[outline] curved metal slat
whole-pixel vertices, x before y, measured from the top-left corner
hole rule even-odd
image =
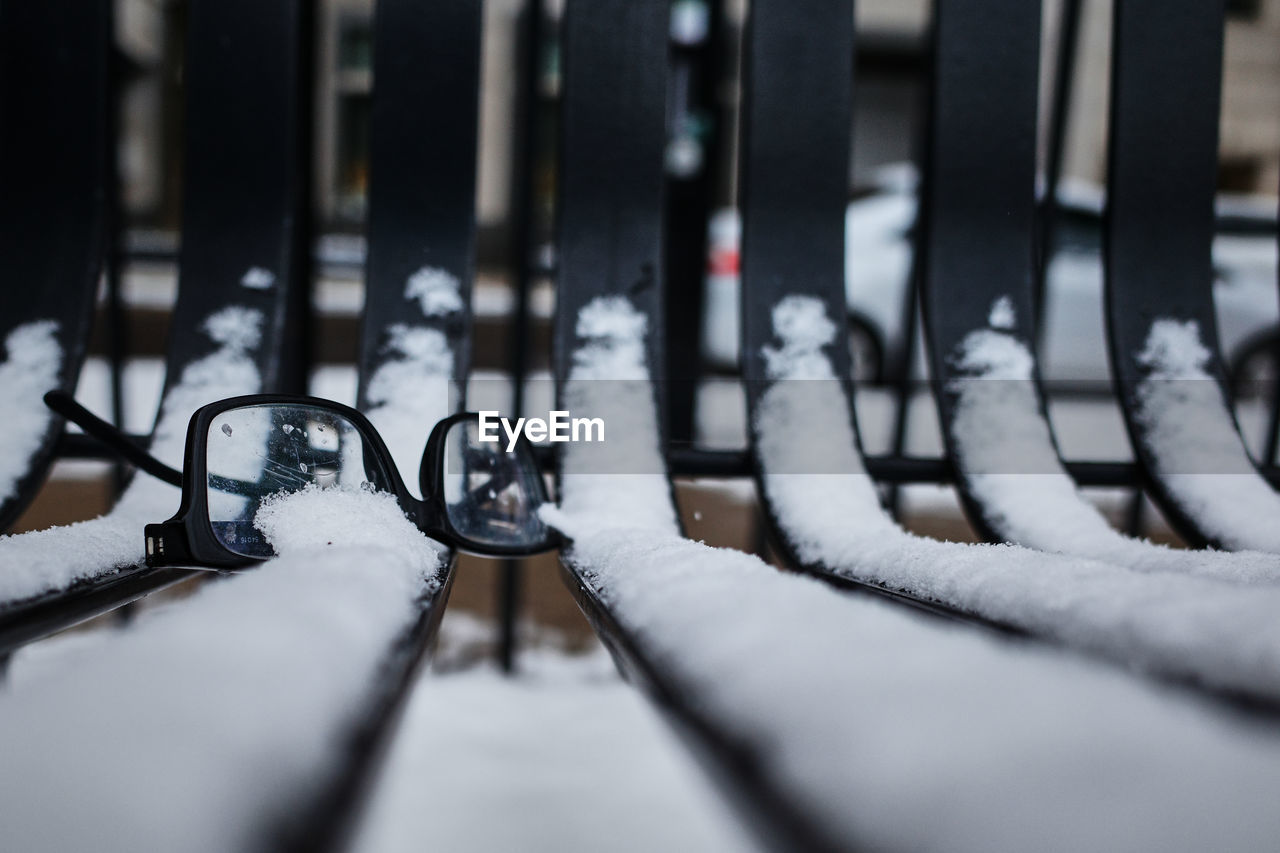
[[[958,398],[965,382],[1018,382],[1027,402],[1034,401],[1048,446],[1040,449],[1045,456],[1057,459],[1036,368],[1027,380],[969,379],[960,357],[970,335],[988,329],[994,306],[1002,306],[998,331],[1024,348],[1029,358],[1034,351],[1034,273],[1036,141],[1040,21],[1040,6],[1015,0],[947,0],[937,9],[931,100],[918,246],[921,257],[921,293],[933,387],[948,457],[957,470],[957,484],[968,519],[986,539],[999,541],[1016,538],[1004,524],[1004,513],[984,505],[965,472],[982,473],[965,464],[966,445],[956,440]],[[1028,460],[1008,459],[1009,473],[1025,473],[1019,466]]]
[[[1216,388],[1199,411],[1183,411],[1179,417],[1210,417],[1233,450],[1229,464],[1242,463],[1244,479],[1262,481],[1247,462],[1247,454],[1229,409],[1225,369],[1220,356],[1212,294],[1213,270],[1211,262],[1224,27],[1222,2],[1154,2],[1150,0],[1117,0],[1114,21],[1107,207],[1104,226],[1105,301],[1112,371],[1129,435],[1150,494],[1181,534],[1194,543],[1234,547],[1242,545],[1188,506],[1178,474],[1222,473],[1164,455],[1154,434],[1162,419],[1144,415],[1143,384],[1155,376],[1150,359],[1144,356],[1157,320],[1180,325],[1207,351],[1197,367],[1204,379],[1171,381],[1211,382]],[[1229,489],[1220,499],[1233,500]],[[1207,410],[1221,409],[1220,417]]]
[[[663,343],[661,281],[668,3],[658,0],[569,0],[563,20],[564,81],[562,102],[559,247],[555,365],[559,393],[563,394],[577,346],[576,322],[582,308],[600,296],[624,296],[647,319],[649,376],[659,376]],[[602,567],[582,563],[571,549],[562,555],[563,577],[587,617],[626,674],[659,706],[758,831],[779,848],[826,850],[839,848],[762,769],[762,745],[735,738],[723,723],[700,707],[696,690],[682,683],[615,610],[608,585],[596,575]],[[651,389],[659,409],[664,403],[665,389],[659,381]]]
[[[37,331],[29,324],[52,323],[39,332],[60,350],[60,363],[49,377],[49,386],[14,399],[14,388],[2,388],[12,405],[41,407],[40,394],[54,388],[73,392],[84,360],[105,248],[110,156],[111,4],[105,0],[50,0],[38,3],[5,3],[0,6],[0,157],[7,166],[0,174],[0,225],[0,342],[22,327]],[[54,457],[54,445],[64,422],[53,416],[43,425],[26,418],[10,420],[3,432],[6,441],[32,445],[23,471],[12,471],[11,487],[0,493],[0,531],[8,529],[36,495]],[[30,369],[22,369],[13,378],[25,387],[33,381]],[[39,435],[15,436],[14,429],[36,429]]]
[[[632,3],[611,1],[570,3],[563,24],[565,94],[562,102],[559,189],[557,312],[561,319],[555,335],[555,371],[561,385],[566,380],[576,339],[573,322],[580,309],[599,295],[626,294],[649,319],[650,376],[661,376],[665,337],[662,327],[662,270],[663,152],[665,145],[666,25],[664,4],[647,0]],[[660,409],[664,394],[657,388]]]
[[[184,78],[186,89],[183,226],[178,295],[174,309],[166,363],[165,398],[181,381],[185,369],[213,353],[217,345],[203,330],[211,317],[228,308],[255,310],[262,315],[255,346],[241,348],[238,355],[254,365],[264,391],[302,391],[305,377],[305,336],[310,270],[310,94],[310,2],[293,0],[263,5],[250,0],[196,0],[191,4]],[[141,566],[113,570],[107,561],[99,574],[28,600],[0,602],[0,633],[9,644],[1,652],[104,613],[188,575],[182,570],[147,571]],[[88,528],[66,530],[67,537],[87,535]],[[139,481],[129,489],[153,488],[155,483]],[[138,543],[141,551],[142,524],[151,519],[138,519]],[[118,523],[109,516],[88,524]]]
[[[412,322],[444,332],[454,357],[454,377],[466,377],[470,359],[470,296],[475,264],[475,197],[478,132],[481,2],[436,4],[428,11],[419,3],[392,0],[379,4],[375,19],[375,92],[371,118],[368,247],[359,369],[366,381],[392,356],[386,349],[387,329],[412,317]],[[423,269],[439,271],[456,279],[463,308],[440,315],[423,315],[405,293],[410,278]],[[362,408],[367,406],[368,381],[360,383]]]
[[[846,316],[844,271],[846,187],[852,141],[854,34],[852,1],[806,0],[797,3],[762,0],[753,4],[747,28],[743,64],[743,104],[740,131],[739,189],[743,231],[741,263],[742,358],[751,428],[752,458],[770,529],[791,565],[803,566],[792,532],[781,521],[760,478],[769,472],[769,461],[761,458],[757,414],[762,398],[771,386],[765,351],[776,343],[772,312],[784,298],[799,296],[822,304],[827,319]],[[830,401],[832,418],[853,420],[851,362],[843,327],[821,350],[838,380],[821,384]],[[814,434],[793,436],[796,445],[808,445],[821,455],[823,424],[813,424]]]
[[[361,409],[370,409],[369,391],[379,369],[403,356],[386,346],[395,326],[406,323],[441,334],[452,360],[451,379],[465,388],[471,343],[470,300],[474,274],[476,157],[480,72],[482,5],[480,0],[426,6],[414,0],[378,0],[374,23],[374,105],[370,128],[370,179],[366,287],[361,352],[357,366]],[[306,807],[283,825],[279,850],[346,850],[421,664],[430,655],[455,575],[456,557],[451,553],[441,556],[441,567],[416,602],[417,618],[388,650],[376,679],[344,736],[340,762]],[[451,276],[462,305],[438,314],[425,313],[406,289],[408,280],[425,268]],[[391,415],[396,434],[412,432],[412,405]],[[423,444],[433,423],[419,425]],[[417,390],[422,395],[440,392],[429,385]],[[461,393],[453,403],[462,407]]]
[[[210,352],[210,341],[195,333],[210,315],[230,304],[263,312],[262,340],[253,357],[262,377],[262,391],[305,392],[308,297],[310,281],[311,100],[310,96],[312,4],[304,0],[287,0],[266,4],[249,0],[196,0],[190,6],[185,71],[184,182],[178,299],[173,313],[166,365],[166,392],[180,380],[183,368]]]

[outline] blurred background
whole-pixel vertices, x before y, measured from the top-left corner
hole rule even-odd
[[[848,173],[847,263],[849,318],[859,382],[858,415],[867,451],[935,454],[941,451],[932,401],[918,383],[924,369],[909,283],[917,143],[920,135],[930,10],[928,0],[862,0],[857,4],[853,154]],[[668,322],[699,340],[676,359],[696,385],[686,405],[673,406],[674,439],[713,448],[745,445],[744,406],[737,380],[737,233],[735,203],[738,48],[747,0],[672,0],[668,111]],[[555,151],[559,56],[556,32],[563,1],[486,0],[478,193],[479,229],[474,400],[506,393],[514,357],[509,330],[519,281],[527,281],[533,331],[522,363],[530,380],[528,410],[548,400],[549,326],[553,310]],[[1044,0],[1041,151],[1046,185],[1054,185],[1059,224],[1050,246],[1041,347],[1055,425],[1069,457],[1127,459],[1124,429],[1111,401],[1102,330],[1098,239],[1104,175],[1111,4],[1106,0]],[[107,354],[115,346],[125,354],[123,421],[132,432],[149,432],[159,392],[168,315],[177,288],[175,263],[181,232],[184,37],[188,12],[185,0],[116,0],[116,37],[121,69],[118,160],[122,221],[118,241],[124,311],[116,323],[101,313],[78,397],[102,415],[111,415]],[[1276,202],[1280,165],[1280,0],[1229,0],[1219,170],[1221,236],[1214,246],[1220,333],[1238,391],[1241,423],[1256,445],[1277,368]],[[314,215],[316,242],[314,393],[351,401],[362,287],[363,223],[369,186],[369,120],[373,91],[372,0],[317,0],[314,24]],[[681,482],[681,504],[690,536],[770,556],[750,482],[702,479]],[[116,484],[106,463],[64,460],[15,531],[92,517],[109,507]],[[553,556],[527,566],[520,612],[527,618],[586,638],[587,629],[560,585]],[[918,485],[895,496],[903,522],[915,530],[961,541],[974,538],[948,486]],[[460,571],[453,606],[490,615],[501,569],[491,561],[471,560]],[[1172,535],[1153,509],[1121,489],[1090,493],[1118,523],[1167,541]],[[525,202],[534,226],[531,256],[515,258],[513,223]],[[525,106],[534,113],[533,134],[523,139],[518,116]],[[528,194],[518,192],[517,174],[527,174]],[[1060,121],[1060,157],[1051,144]],[[536,32],[531,56],[521,45]]]
[[[176,233],[180,225],[183,37],[186,20],[184,0],[117,0],[117,39],[129,71],[123,94],[120,155],[124,207],[131,228]],[[372,92],[372,0],[318,0],[315,85],[316,123],[315,216],[325,232],[359,234],[368,186],[368,121]],[[919,116],[920,77],[925,59],[929,0],[862,0],[857,5],[858,47],[855,140],[849,187],[855,192],[873,185],[879,167],[910,160]],[[1280,3],[1275,0],[1227,0],[1228,15],[1219,185],[1225,192],[1275,194],[1280,182],[1280,102],[1273,96],[1280,72]],[[673,47],[707,50],[713,14],[722,15],[722,43],[715,103],[686,104],[672,99],[673,172],[712,167],[719,203],[732,203],[735,138],[731,130],[734,122],[736,49],[747,0],[675,0],[672,15]],[[487,0],[479,211],[486,238],[482,243],[481,262],[499,263],[508,211],[510,164],[513,155],[517,17],[526,4],[519,0]],[[1097,183],[1103,179],[1111,4],[1106,0],[1083,0],[1064,164],[1065,175]],[[1044,0],[1045,121],[1064,0]],[[558,56],[554,27],[546,27],[540,86],[544,109],[553,113],[558,86]],[[549,206],[555,177],[546,173],[538,186]],[[544,14],[557,21],[562,0],[548,0]],[[705,151],[707,141],[714,138],[723,150]],[[540,165],[550,172],[551,159]]]

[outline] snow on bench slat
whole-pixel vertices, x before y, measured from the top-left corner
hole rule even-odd
[[[1002,307],[1009,315],[1005,328],[1013,325],[1011,301],[1005,296],[991,307],[992,329],[978,329],[966,335],[953,359],[966,376],[951,383],[951,389],[957,396],[952,435],[957,447],[957,460],[971,488],[986,512],[999,517],[996,527],[1019,544],[1038,549],[1092,558],[1146,572],[1178,572],[1237,581],[1280,583],[1280,555],[1257,552],[1231,553],[1209,550],[1175,549],[1122,535],[1080,493],[1056,453],[1049,428],[1041,412],[1033,380],[1034,358],[1024,344],[995,323]]]
[[[391,495],[312,488],[263,507],[255,521],[282,556],[252,571],[202,586],[192,598],[146,613],[130,630],[107,635],[97,644],[25,678],[20,690],[0,694],[0,821],[8,850],[245,850],[302,805],[338,758],[345,730],[361,707],[392,641],[416,619],[416,600],[439,568],[439,551],[404,516]]]
[[[385,348],[396,357],[381,364],[372,375],[365,395],[370,405],[367,415],[386,443],[410,493],[421,500],[418,472],[425,442],[432,425],[450,414],[448,404],[455,390],[450,378],[454,372],[454,357],[445,333],[421,322],[396,324],[388,327]],[[405,302],[414,305],[425,318],[445,317],[464,308],[458,277],[441,268],[423,267],[409,277],[404,293]]]
[[[18,690],[0,694],[0,825],[13,849],[238,850],[260,845],[317,795],[366,704],[393,644],[418,619],[423,601],[434,599],[444,552],[407,519],[393,496],[357,489],[322,489],[314,486],[263,504],[253,522],[280,555],[249,572],[200,587],[194,597],[145,614],[138,624],[25,679]],[[192,409],[213,399],[254,390],[259,377],[244,352],[257,346],[261,316],[241,309],[211,316],[205,329],[223,348],[185,370],[182,382],[167,394],[154,445],[164,461],[181,464],[186,422]],[[430,426],[448,412],[449,396],[442,393],[453,359],[422,359],[412,349],[383,367],[379,421],[398,464],[414,447],[419,458]],[[177,505],[177,490],[164,486],[172,493],[162,513],[134,519],[119,510],[105,519],[140,547],[142,523],[167,517]],[[95,524],[91,522],[65,530],[48,548]],[[424,327],[403,325],[410,338]],[[82,534],[74,546],[89,550]]]
[[[1146,428],[1145,442],[1154,459],[1155,472],[1180,508],[1229,548],[1280,552],[1280,497],[1254,468],[1219,387],[1205,369],[1211,355],[1202,342],[1198,322],[1163,318],[1154,320],[1138,360],[1150,371],[1137,385],[1138,418]]]
[[[178,507],[180,490],[143,473],[133,481],[109,514],[89,521],[20,534],[0,537],[0,604],[22,600],[143,562],[143,525],[168,519]],[[251,354],[261,343],[262,312],[239,306],[229,306],[207,317],[200,330],[218,346],[212,353],[186,366],[178,382],[166,393],[150,444],[152,455],[180,470],[183,464],[188,419],[198,407],[225,397],[258,392],[262,381]]]
[[[873,482],[863,467],[851,426],[834,394],[832,367],[820,348],[833,339],[835,328],[816,299],[794,296],[781,300],[774,312],[775,333],[784,346],[768,351],[770,378],[775,380],[760,401],[755,424],[759,450],[767,472],[762,484],[781,525],[802,561],[1003,622],[1131,666],[1274,700],[1280,697],[1280,589],[1270,584],[1246,585],[1166,572],[1145,574],[1111,564],[1002,545],[968,545],[932,540],[903,531],[881,509]],[[839,472],[830,474],[792,473],[816,470]]]
[[[7,358],[0,366],[0,398],[4,399],[3,441],[0,445],[0,502],[7,501],[15,495],[17,484],[29,472],[32,458],[40,448],[52,416],[43,401],[44,394],[57,388],[63,353],[56,336],[58,323],[52,320],[41,320],[23,324],[13,329],[4,340]]]
[[[546,517],[574,540],[567,556],[661,669],[734,736],[754,745],[767,772],[815,819],[855,847],[891,850],[1251,850],[1270,846],[1280,831],[1280,736],[1116,671],[1045,648],[1006,643],[969,628],[946,626],[880,602],[838,594],[813,580],[778,572],[753,556],[680,538],[662,475],[593,473],[568,467],[586,445],[567,445],[562,507],[545,509]],[[609,423],[611,446],[630,456],[628,464],[658,464],[654,400],[625,391],[635,384],[579,381],[612,376],[629,380],[644,373],[642,350],[643,320],[621,299],[599,300],[584,310],[577,330],[589,342],[576,355],[565,395]],[[614,315],[611,333],[601,315]]]
[[[746,853],[755,849],[687,752],[643,699],[621,681],[603,649],[571,655],[545,648],[531,648],[524,642],[514,677],[488,663],[458,672],[432,673],[418,681],[354,847],[358,853],[419,853],[427,848],[443,851],[586,851],[606,847],[612,853],[652,853],[659,850]],[[456,617],[451,610],[441,627],[442,649]]]

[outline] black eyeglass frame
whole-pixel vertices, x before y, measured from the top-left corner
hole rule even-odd
[[[408,492],[387,446],[371,422],[358,410],[334,401],[302,395],[266,394],[234,396],[198,408],[189,420],[180,482],[174,482],[178,473],[130,443],[122,433],[81,408],[67,395],[52,393],[45,397],[49,406],[119,450],[129,447],[126,457],[154,475],[182,488],[178,510],[168,521],[144,525],[146,564],[150,567],[202,567],[225,570],[242,568],[271,559],[232,552],[215,534],[209,517],[207,447],[209,428],[218,415],[234,409],[261,406],[288,406],[307,407],[331,413],[349,421],[363,440],[365,472],[372,486],[393,496],[422,533],[450,547],[490,556],[526,556],[559,546],[559,535],[548,526],[545,539],[535,546],[481,543],[459,532],[450,520],[443,494],[445,440],[451,428],[459,422],[479,419],[476,412],[459,412],[436,423],[429,435],[419,467],[419,485],[424,498],[420,500]],[[538,492],[534,497],[543,504],[548,501],[545,482],[540,475],[534,478]],[[521,435],[517,449],[531,460],[536,458],[529,443]]]

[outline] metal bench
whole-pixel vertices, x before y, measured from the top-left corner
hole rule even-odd
[[[1255,541],[1219,529],[1188,502],[1155,434],[1183,413],[1174,404],[1153,416],[1149,381],[1200,381],[1223,404],[1206,277],[1222,12],[1196,3],[1119,0],[1108,241],[1109,332],[1136,465],[1061,459],[1048,419],[1033,350],[1043,208],[1034,191],[1039,8],[1014,0],[939,0],[929,63],[930,104],[918,239],[918,284],[947,454],[939,458],[863,457],[855,421],[842,267],[855,47],[852,0],[753,0],[745,39],[739,177],[743,229],[742,348],[750,446],[713,453],[690,444],[696,325],[683,310],[699,277],[706,186],[677,185],[665,172],[671,28],[668,0],[568,0],[563,18],[554,366],[559,408],[606,419],[606,443],[563,446],[554,454],[564,581],[625,674],[652,697],[765,843],[781,849],[1096,849],[1120,839],[1135,848],[1259,849],[1279,834],[1280,742],[1272,730],[1280,704],[1279,555],[1168,550],[1111,533],[1075,485],[1147,485],[1191,540],[1235,547]],[[430,648],[453,581],[454,554],[360,541],[315,580],[288,554],[265,570],[205,583],[197,593],[0,697],[0,823],[14,846],[343,848],[408,688]],[[302,390],[308,368],[310,4],[193,0],[188,49],[186,185],[179,294],[153,453],[176,462],[187,414],[210,399],[262,389]],[[430,425],[462,405],[470,364],[481,5],[379,0],[358,404],[383,435],[409,483]],[[38,558],[64,574],[0,601],[0,655],[189,576],[141,565],[142,525],[173,511],[177,492],[141,473],[107,519],[0,541],[0,572]],[[684,537],[674,501],[673,475],[754,476],[769,529],[789,570]],[[61,388],[73,387],[109,213],[96,202],[73,222],[39,222],[41,263],[75,260],[77,275],[55,271],[67,335]],[[949,544],[907,534],[881,505],[881,485],[954,481],[975,529],[997,546]],[[102,49],[110,33],[103,2],[79,33],[0,15],[0,43],[73,37]],[[528,149],[517,145],[518,306],[532,277]],[[10,502],[28,502],[55,448],[44,426]],[[77,153],[101,170],[106,124],[90,126]],[[80,200],[105,174],[87,167],[57,193]],[[1150,338],[1156,324],[1175,339],[1198,331],[1209,355]],[[526,313],[518,308],[513,374],[522,377]],[[1071,519],[1082,535],[1062,537],[1047,515]],[[1225,407],[1215,435],[1239,442]],[[419,577],[400,564],[421,558],[434,568]],[[67,240],[77,251],[57,256],[43,241]],[[89,453],[85,440],[63,437],[62,450]],[[104,90],[77,93],[105,111]],[[1271,488],[1250,463],[1249,488]],[[1154,137],[1164,160],[1146,160]]]
[[[433,643],[453,578],[454,555],[423,542],[427,552],[396,553],[377,541],[329,572],[278,557],[279,568],[207,581],[179,605],[104,637],[70,670],[11,688],[4,704],[6,762],[4,806],[7,844],[28,848],[72,846],[333,849],[345,846],[409,685]],[[166,463],[181,463],[187,418],[196,407],[225,396],[261,391],[302,392],[307,387],[310,278],[310,135],[311,3],[273,4],[192,2],[186,64],[186,177],[178,304],[174,307],[164,400],[150,449]],[[417,484],[417,464],[429,426],[461,405],[469,354],[481,5],[474,2],[426,10],[415,2],[379,2],[376,19],[378,98],[371,125],[373,188],[369,217],[367,286],[359,363],[359,401],[399,462],[413,455],[403,479]],[[142,526],[174,513],[178,491],[141,471],[115,509],[104,519],[12,537],[0,543],[0,572],[33,554],[51,564],[85,563],[76,576],[9,599],[0,610],[4,653],[194,574],[143,566]],[[423,275],[452,294],[444,306],[421,292]],[[119,528],[119,556],[97,545]],[[46,26],[39,30],[40,44],[57,43],[63,34]],[[427,337],[440,357],[423,360],[419,345]],[[97,257],[102,245],[84,242],[84,253]],[[100,737],[102,720],[114,720],[112,734]],[[94,31],[104,50],[110,26]],[[103,134],[79,142],[101,146]],[[150,755],[142,766],[127,756]]]
[[[235,5],[194,3],[188,41],[183,236],[179,265],[179,297],[174,307],[161,406],[149,443],[151,452],[170,466],[181,462],[189,414],[201,403],[233,394],[305,390],[309,267],[309,114],[303,97],[308,48],[302,4],[282,4],[245,22]],[[64,529],[27,534],[0,542],[0,565],[8,579],[0,603],[0,654],[189,577],[187,572],[143,567],[139,525],[162,518],[176,506],[177,490],[146,475],[131,484],[108,516]],[[105,246],[90,230],[73,245],[86,254],[92,295]],[[27,36],[37,43],[60,43],[63,28],[47,26]],[[104,157],[105,134],[78,139],[93,157]],[[96,229],[105,228],[106,206],[94,211]],[[82,356],[89,330],[86,321],[78,327]],[[95,31],[99,41],[111,38],[109,25]],[[60,281],[41,291],[58,299]],[[28,485],[27,501],[41,483],[37,478]],[[50,97],[43,108],[58,108],[60,101]]]
[[[1254,665],[1279,638],[1268,628],[1276,565],[1273,555],[1169,551],[1112,534],[1069,479],[1132,485],[1133,466],[1061,465],[1037,389],[1030,347],[1037,229],[1034,158],[1040,10],[1024,3],[939,2],[934,31],[920,269],[935,387],[950,453],[943,460],[862,459],[855,427],[844,318],[843,248],[854,42],[851,3],[753,1],[745,40],[739,192],[743,223],[743,369],[749,409],[750,455],[667,450],[661,414],[667,402],[662,294],[652,283],[664,280],[661,208],[665,5],[582,2],[566,8],[556,372],[561,406],[603,416],[615,435],[612,455],[570,445],[560,452],[560,524],[573,543],[563,553],[566,581],[623,669],[662,707],[767,841],[784,849],[928,848],[1015,849],[1052,839],[1067,848],[1103,844],[1065,816],[1087,786],[1045,798],[1041,774],[1059,775],[1064,754],[1099,757],[1082,777],[1104,787],[1147,764],[1104,761],[1110,713],[1131,744],[1159,717],[1190,705],[1204,710],[1187,736],[1217,740],[1220,726],[1240,713],[1275,716],[1278,672]],[[771,530],[788,562],[849,594],[832,598],[802,578],[776,573],[756,560],[683,540],[665,483],[671,473],[738,475],[754,472]],[[1027,525],[986,488],[992,476],[1013,479],[1022,514],[1075,512],[1113,539],[1060,545],[1029,532],[1016,537],[1039,550],[944,543],[908,534],[882,510],[876,484],[955,479],[977,529],[999,543]],[[1166,50],[1182,32],[1130,45],[1149,6],[1119,2],[1121,68],[1187,60]],[[1089,704],[1060,714],[1039,704],[1028,666],[1060,689],[1081,675]],[[968,787],[966,817],[939,808],[959,787],[928,793],[890,769],[904,764]],[[1244,847],[1268,817],[1253,806],[1214,826],[1215,843]],[[1135,795],[1117,818],[1139,846],[1159,846],[1158,827],[1139,815],[1153,802]],[[1202,192],[1197,229],[1164,232],[1207,255],[1213,206]],[[1033,719],[1036,734],[1009,742],[987,725],[994,719]],[[992,780],[988,767],[1009,759],[1027,774],[1019,783]],[[1179,96],[1178,107],[1217,120],[1213,102]],[[1167,14],[1207,44],[1206,19]],[[1163,754],[1185,779],[1196,760],[1176,749]],[[1063,653],[1063,648],[1120,664],[1124,675]],[[1209,90],[1212,60],[1192,60],[1199,88]],[[1012,468],[987,468],[993,453],[970,440],[990,441]],[[962,399],[979,389],[978,432]],[[896,821],[865,802],[892,802]]]

